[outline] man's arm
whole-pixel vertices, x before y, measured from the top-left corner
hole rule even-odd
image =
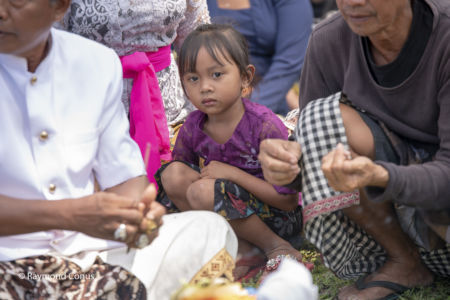
[[[114,231],[120,223],[126,223],[130,241],[134,233],[138,231],[143,219],[143,207],[139,205],[144,190],[148,184],[147,177],[139,176],[111,188],[104,192],[99,192],[85,197],[59,200],[43,200],[21,199],[0,195],[0,236],[19,234],[58,229],[78,231],[96,237],[106,239],[114,239]],[[147,198],[145,206],[149,206],[153,199]],[[161,214],[158,209],[157,213],[158,219]]]
[[[63,228],[65,221],[62,213],[68,202],[60,201],[36,200],[24,200],[0,195],[0,236],[27,233],[46,230]]]
[[[132,198],[133,199],[141,199],[142,194],[149,184],[147,176],[143,175],[128,180],[124,182],[110,188],[105,189],[106,192],[110,192],[119,195]]]

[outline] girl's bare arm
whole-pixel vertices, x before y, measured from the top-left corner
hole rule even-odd
[[[229,180],[239,185],[255,196],[261,201],[267,204],[282,210],[289,211],[294,210],[298,204],[298,193],[292,194],[281,194],[276,191],[273,185],[262,179],[256,177],[236,167],[223,163],[215,161],[211,161],[206,167],[201,170],[201,178],[221,178]]]

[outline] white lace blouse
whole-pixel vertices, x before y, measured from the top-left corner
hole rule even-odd
[[[180,47],[186,36],[197,26],[203,23],[209,23],[210,21],[206,0],[72,0],[70,7],[62,23],[62,27],[71,32],[76,33],[101,43],[114,49],[119,56],[132,54],[139,51],[144,52],[155,51],[160,47],[173,44],[176,51]],[[157,73],[167,118],[169,124],[174,124],[185,119],[188,113],[194,109],[184,95],[175,61],[172,56],[172,62],[169,67]],[[124,84],[124,90],[122,100],[127,110],[129,106],[129,99],[132,83],[132,79],[125,79]]]

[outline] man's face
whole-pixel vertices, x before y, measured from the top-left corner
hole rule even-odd
[[[55,4],[49,0],[0,0],[0,53],[14,54],[20,56],[25,56],[34,49],[47,41],[48,35],[53,22],[61,18],[65,10],[61,5],[60,0],[55,1]]]
[[[407,9],[410,9],[410,0],[336,0],[337,5],[341,13],[353,32],[361,36],[371,36],[389,28],[393,28]]]

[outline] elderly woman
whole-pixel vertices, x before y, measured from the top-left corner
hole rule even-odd
[[[432,284],[434,275],[450,276],[450,251],[448,230],[450,202],[450,50],[447,43],[450,38],[450,6],[447,0],[363,0],[359,1],[336,0],[340,12],[319,24],[312,33],[301,78],[300,93],[301,114],[297,127],[297,143],[272,140],[262,143],[260,156],[266,178],[275,184],[292,184],[303,191],[305,234],[322,252],[325,262],[339,277],[352,278],[366,274],[353,285],[344,288],[339,295],[340,299],[392,299],[407,289]]]
[[[61,20],[71,0],[0,0],[0,130],[2,137],[0,150],[0,299],[35,299],[40,298],[79,299],[169,299],[171,293],[179,287],[182,281],[198,280],[202,277],[213,277],[230,273],[237,247],[236,237],[226,222],[217,215],[205,212],[194,212],[164,216],[164,209],[154,201],[156,191],[148,183],[142,158],[138,147],[128,134],[129,123],[121,101],[122,89],[122,69],[119,59],[113,51],[97,43],[76,35],[51,28],[53,22]],[[94,177],[98,182],[102,192],[94,192]]]

